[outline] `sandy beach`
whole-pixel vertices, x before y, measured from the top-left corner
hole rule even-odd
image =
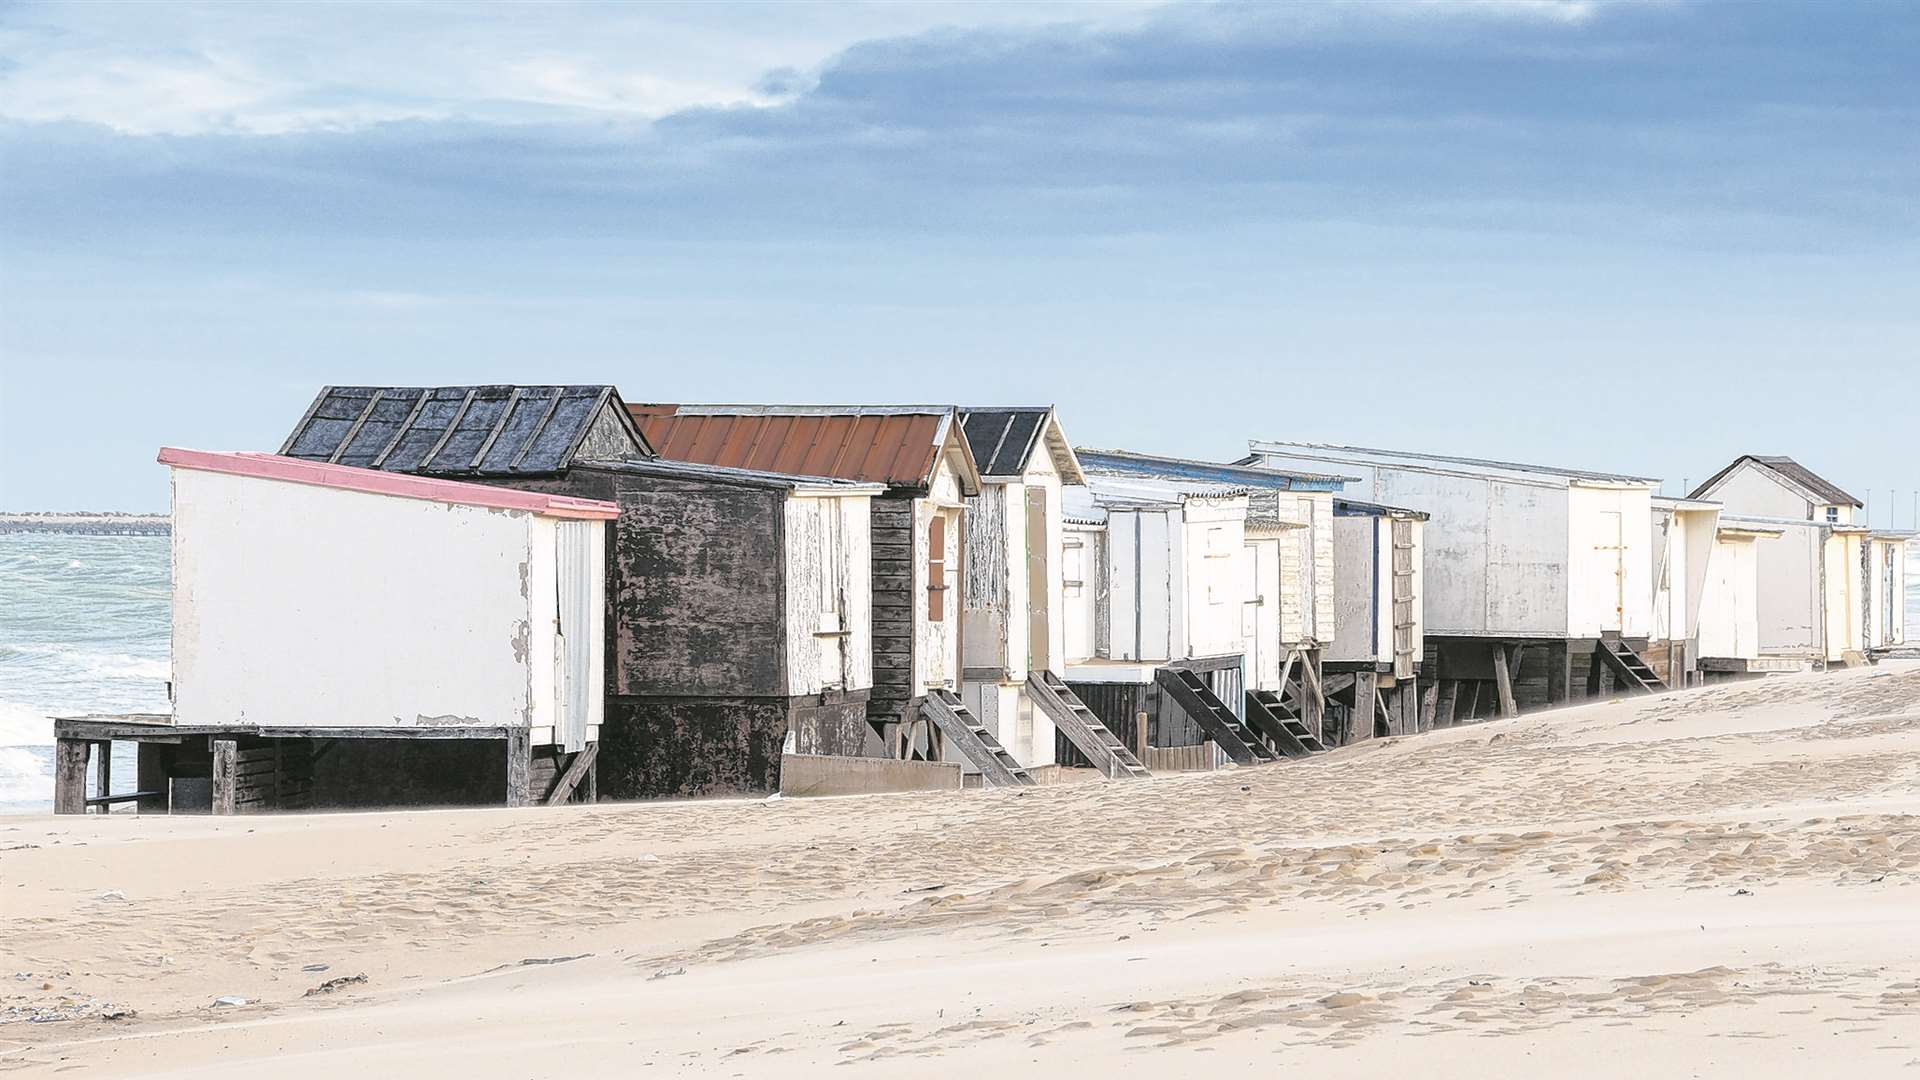
[[[1347,749],[1301,764],[1019,791],[539,809],[226,818],[0,817],[0,1073],[194,1077],[445,1076],[919,1076],[1090,1072],[1162,1077],[1308,1068],[1316,1076],[1436,1075],[1917,1075],[1920,1046],[1920,661],[1585,706]]]

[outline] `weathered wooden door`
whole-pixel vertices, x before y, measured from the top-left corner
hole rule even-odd
[[[1610,612],[1603,612],[1601,630],[1606,631],[1621,632],[1624,626],[1625,572],[1625,537],[1622,514],[1616,511],[1601,511],[1599,515],[1599,541],[1596,545],[1598,581],[1604,581],[1606,573],[1611,572]]]
[[[958,688],[959,576],[963,534],[959,509],[931,508],[925,524],[926,545],[924,561],[925,621],[918,629],[919,636],[914,652],[923,687]]]
[[[604,526],[595,521],[563,521],[556,524],[557,611],[556,624],[556,721],[555,740],[566,753],[584,749],[588,726],[593,651],[592,628],[594,570],[590,529]]]
[[[1269,571],[1258,550],[1251,546],[1246,549],[1252,577],[1252,595],[1242,603],[1241,629],[1246,685],[1257,686],[1262,675],[1262,661],[1266,644],[1260,638],[1260,611],[1267,595],[1275,590],[1277,583],[1269,580]]]
[[[837,498],[821,498],[816,501],[819,516],[820,542],[819,614],[815,639],[819,651],[820,675],[823,688],[844,689],[847,685],[848,653],[842,565],[845,560],[841,500]]]
[[[1054,598],[1048,585],[1050,573],[1050,553],[1048,541],[1048,491],[1042,487],[1027,487],[1025,498],[1026,526],[1025,530],[1028,620],[1028,671],[1041,671],[1050,668],[1050,610]]]
[[[1414,674],[1414,559],[1415,555],[1411,520],[1395,519],[1391,525],[1392,569],[1392,614],[1393,662],[1396,679],[1412,678]]]

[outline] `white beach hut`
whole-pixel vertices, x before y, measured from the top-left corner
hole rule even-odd
[[[1609,686],[1641,691],[1661,686],[1640,655],[1654,635],[1653,478],[1431,454],[1299,442],[1253,441],[1249,463],[1275,468],[1336,470],[1359,478],[1347,491],[1370,501],[1426,512],[1424,594],[1426,660],[1438,685],[1432,724],[1558,702],[1574,697],[1579,674],[1593,693]]]

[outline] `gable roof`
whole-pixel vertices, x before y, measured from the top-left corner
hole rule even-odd
[[[552,475],[567,470],[577,456],[611,459],[652,457],[652,449],[632,422],[613,387],[604,385],[411,387],[332,386],[324,387],[279,450],[290,457],[394,472],[491,477]]]
[[[964,494],[978,493],[978,475],[967,440],[960,435],[954,406],[819,406],[646,404],[627,406],[634,422],[663,458],[782,474],[833,478],[923,490],[931,485],[943,448],[955,446],[966,463],[959,481]]]
[[[1756,455],[1747,454],[1741,456],[1689,493],[1691,498],[1700,498],[1744,463],[1750,461],[1765,468],[1818,503],[1861,507],[1865,505],[1842,489],[1820,477],[1789,457]]]
[[[254,452],[208,451],[162,447],[156,460],[175,469],[186,469],[450,504],[523,511],[543,516],[573,519],[610,520],[620,515],[617,503],[466,482],[409,475]]]
[[[1089,474],[1156,478],[1279,490],[1338,491],[1357,477],[1270,468],[1242,462],[1227,464],[1146,454],[1122,450],[1091,449],[1082,447],[1077,452],[1083,468]]]
[[[1044,444],[1051,455],[1063,484],[1082,483],[1080,464],[1060,431],[1053,407],[1006,408],[962,407],[959,412],[960,425],[983,477],[1018,477],[1024,473],[1037,450]]]

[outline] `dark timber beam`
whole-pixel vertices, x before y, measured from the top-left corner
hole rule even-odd
[[[525,728],[508,729],[504,740],[506,759],[506,806],[520,807],[531,805],[530,776],[531,754],[530,731]]]
[[[212,772],[212,799],[211,812],[216,815],[230,815],[236,813],[237,779],[237,740],[217,737],[211,740]]]
[[[1493,658],[1496,689],[1501,717],[1511,717],[1519,715],[1513,691],[1512,673],[1509,669],[1509,649],[1505,644],[1496,642],[1493,646]]]
[[[90,744],[84,740],[64,737],[56,739],[55,756],[54,812],[58,814],[81,814],[85,812],[87,767]]]

